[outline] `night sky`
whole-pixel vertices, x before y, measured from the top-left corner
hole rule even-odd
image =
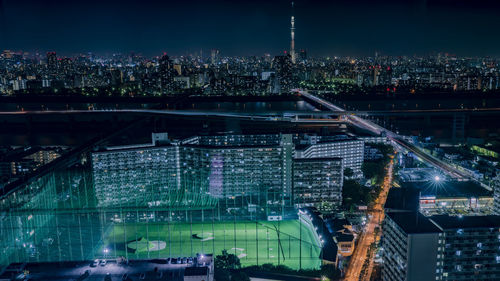
[[[0,0],[0,49],[32,51],[37,50],[44,52],[49,50],[68,55],[82,52],[108,53],[133,51],[147,55],[156,55],[165,52],[175,55],[182,55],[202,51],[208,56],[210,49],[219,49],[223,55],[261,55],[265,53],[277,54],[289,48],[290,1],[274,0],[179,0],[175,1],[123,0]],[[424,55],[444,52],[467,56],[485,55],[500,56],[500,1],[490,0],[341,0],[337,1],[296,0],[296,49],[307,49],[311,55],[373,55],[375,51],[390,55]]]

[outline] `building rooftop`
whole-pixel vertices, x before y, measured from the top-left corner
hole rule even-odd
[[[431,233],[441,232],[441,230],[425,216],[418,212],[387,212],[386,216],[393,220],[398,226],[402,228],[404,232],[408,234]]]
[[[208,267],[187,267],[184,272],[184,276],[206,276],[208,273]]]
[[[473,182],[469,181],[457,182],[459,181],[441,181],[437,182],[433,180],[431,180],[424,182],[409,182],[401,183],[403,187],[420,189],[421,197],[452,198],[473,198],[491,196],[491,192],[485,189],[479,185]]]
[[[347,233],[339,232],[334,235],[336,241],[339,242],[352,242],[354,239],[354,235],[351,233]]]
[[[443,229],[448,229],[471,228],[500,228],[500,216],[496,215],[480,216],[456,216],[440,215],[436,215],[429,218]]]
[[[402,187],[404,188],[393,188],[389,191],[386,202],[383,208],[390,211],[413,211],[415,212],[419,210],[419,206],[420,190],[416,188],[408,188]]]

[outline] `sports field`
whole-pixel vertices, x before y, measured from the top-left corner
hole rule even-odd
[[[228,222],[180,223],[139,223],[110,226],[104,238],[104,247],[98,251],[106,251],[108,256],[122,256],[131,259],[177,257],[185,257],[194,256],[198,253],[203,254],[220,254],[224,248],[230,253],[236,254],[240,259],[243,266],[269,263],[285,265],[295,269],[304,268],[318,268],[321,263],[319,258],[321,250],[318,239],[310,226],[297,220],[287,220],[289,221],[273,222],[264,221],[254,222]]]

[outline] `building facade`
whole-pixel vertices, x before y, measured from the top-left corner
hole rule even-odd
[[[399,212],[395,213],[387,212],[383,224],[383,245],[384,249],[383,258],[382,281],[424,281],[435,280],[436,276],[438,251],[441,233],[439,229],[422,214],[413,212]]]
[[[436,280],[500,280],[500,216],[464,216],[460,217],[456,216],[438,215],[429,218],[441,229],[443,236],[443,242],[441,246],[438,250],[438,263],[440,266],[438,275]]]
[[[291,206],[293,145],[291,135],[267,135],[195,137],[178,142],[167,143],[163,137],[160,142],[154,138],[158,134],[153,134],[153,141],[157,145],[147,144],[140,146],[116,147],[92,153],[92,168],[96,194],[101,206],[125,206],[129,204],[140,205],[171,206],[188,205],[191,200],[224,199],[228,206],[245,208],[249,205],[260,205],[275,201],[278,206]]]
[[[125,206],[131,204],[170,206],[175,203],[181,204],[177,198],[186,195],[189,200],[197,200],[203,197],[219,200],[229,208],[245,209],[249,206],[275,205],[279,209],[284,206],[292,208],[298,206],[313,206],[323,210],[331,210],[341,205],[342,196],[343,172],[346,167],[351,168],[355,173],[359,173],[363,159],[363,142],[351,138],[312,145],[304,150],[296,150],[292,134],[199,136],[175,142],[168,142],[165,137],[158,139],[159,134],[153,134],[153,143],[140,146],[115,147],[92,153],[92,167],[97,196],[101,206]],[[338,155],[343,157],[328,157],[323,155]],[[111,196],[120,190],[120,196]]]
[[[494,180],[493,183],[494,195],[493,210],[493,214],[500,215],[500,175],[497,175]]]
[[[301,207],[306,206],[313,206],[321,210],[330,210],[340,206],[342,202],[343,170],[342,158],[313,158],[311,159],[295,159],[293,163],[293,198],[296,205]]]
[[[403,280],[407,281],[420,280],[499,280],[500,276],[500,216],[454,216],[442,215],[427,217],[417,212],[387,212],[383,225],[384,236],[383,241],[384,253],[383,258],[384,262],[382,274],[383,280]]]
[[[343,160],[344,169],[348,168],[352,169],[355,177],[362,177],[362,172],[361,168],[364,158],[364,141],[353,138],[331,139],[322,138],[320,142],[300,145],[296,146],[295,157],[298,158],[342,158]]]
[[[180,189],[178,154],[178,147],[174,146],[166,146],[162,147],[151,147],[133,148],[110,150],[92,153],[92,170],[97,199],[100,207],[121,206],[134,205],[165,204],[169,193]]]

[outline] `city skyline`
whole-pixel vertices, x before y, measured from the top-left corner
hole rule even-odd
[[[208,1],[159,2],[155,1],[72,1],[68,3],[60,3],[56,1],[18,1],[2,0],[0,4],[0,49],[32,51],[46,51],[53,50],[64,55],[91,52],[102,54],[134,51],[149,56],[165,53],[175,55],[184,55],[202,51],[207,57],[211,49],[217,49],[227,56],[261,55],[267,53],[274,55],[290,49],[290,1],[254,1],[250,2]],[[500,39],[494,37],[491,31],[500,28],[500,23],[495,20],[500,14],[499,4],[494,1],[484,0],[472,2],[439,0],[417,1],[397,1],[387,0],[374,3],[367,1],[300,1],[295,1],[296,50],[306,49],[312,56],[367,56],[376,53],[395,56],[429,55],[440,52],[466,56],[499,56]]]
[[[467,280],[498,281],[500,277],[500,126],[500,61],[500,0],[266,0],[0,0],[0,249],[0,280],[62,281],[89,280],[249,281],[253,278],[335,281],[438,281]]]

